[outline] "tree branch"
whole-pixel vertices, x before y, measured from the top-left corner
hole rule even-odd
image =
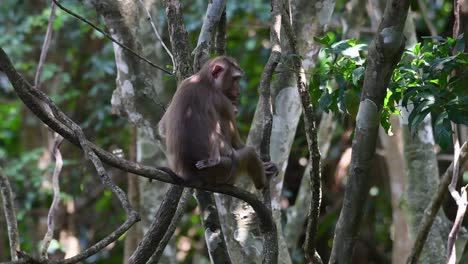
[[[153,67],[158,69],[170,75],[173,75],[173,72],[171,72],[161,66],[157,65],[154,63],[145,58],[132,49],[121,43],[114,38],[109,34],[83,17],[79,15],[68,9],[62,5],[56,0],[52,0],[58,7],[67,13],[87,24],[102,34],[107,38],[117,45],[131,53],[143,61],[147,63]]]
[[[14,68],[4,50],[0,47],[0,67],[6,74],[16,92],[25,105],[40,119],[52,129],[76,146],[84,149],[86,154],[94,159],[94,155],[100,158],[109,165],[131,173],[151,179],[182,186],[200,189],[229,195],[247,202],[256,212],[260,220],[263,231],[276,238],[275,225],[268,208],[252,194],[245,190],[228,185],[212,185],[197,183],[190,183],[184,182],[171,171],[166,168],[157,168],[146,166],[120,158],[87,141],[77,128],[78,126],[66,117],[50,99],[42,91],[34,89]],[[101,249],[124,233],[131,225],[139,219],[136,213],[130,215],[129,219],[120,227],[110,235],[96,244],[95,247],[89,248],[81,254],[70,259],[58,263],[75,263],[93,254]],[[43,106],[44,102],[52,111],[52,113]],[[99,168],[98,172],[102,172]]]
[[[8,235],[10,247],[11,260],[18,260],[18,256],[17,253],[20,249],[19,236],[16,214],[14,204],[13,193],[9,181],[7,177],[4,173],[2,168],[0,166],[0,193],[2,198],[3,210],[5,215],[7,226]]]
[[[130,264],[142,264],[147,263],[148,260],[152,255],[164,237],[178,207],[176,207],[183,192],[184,188],[173,184],[168,190],[156,214],[155,219],[151,224],[137,248],[127,262]]]
[[[47,253],[49,245],[53,238],[53,234],[55,229],[55,221],[58,212],[60,199],[60,191],[59,178],[61,170],[62,170],[63,162],[62,156],[60,150],[60,146],[63,141],[63,137],[57,135],[55,139],[53,148],[52,153],[54,157],[55,161],[55,165],[52,177],[53,193],[53,200],[49,210],[47,221],[47,231],[43,239],[43,243],[41,251],[41,257],[47,260]]]
[[[147,19],[151,26],[155,34],[166,52],[171,59],[173,68],[175,68],[175,64],[174,57],[173,55],[164,42],[161,37],[154,23],[150,13],[148,9],[145,6],[142,0],[139,0],[140,5],[141,5],[145,12],[147,16]]]
[[[316,122],[314,116],[314,107],[311,102],[304,71],[301,60],[298,53],[297,40],[292,25],[291,19],[289,16],[289,6],[285,6],[283,9],[283,28],[284,28],[289,42],[292,49],[292,53],[295,54],[293,66],[295,72],[298,89],[304,113],[304,119],[305,129],[308,146],[308,150],[310,154],[309,161],[312,165],[312,168],[310,172],[310,182],[312,194],[310,202],[306,232],[306,239],[304,245],[305,256],[308,262],[313,262],[315,258],[315,237],[317,232],[321,201],[321,160],[320,151],[318,146]]]
[[[263,112],[263,120],[260,150],[261,159],[265,162],[271,161],[270,152],[270,140],[272,131],[273,115],[273,109],[271,91],[271,83],[273,74],[281,58],[281,49],[280,38],[281,22],[282,18],[280,1],[276,0],[271,0],[271,4],[272,8],[271,13],[270,32],[271,52],[268,60],[261,75],[259,84],[261,107],[260,111]],[[277,263],[278,259],[278,240],[277,236],[266,236],[270,239],[266,239],[263,248],[263,253],[266,257],[264,258],[263,263]],[[263,190],[263,199],[265,204],[270,210],[271,215],[271,201],[270,186],[269,182]]]
[[[197,45],[193,52],[194,56],[194,69],[200,69],[203,64],[208,60],[209,56],[209,49],[212,43],[210,42],[214,35],[216,31],[216,27],[221,18],[226,5],[226,0],[214,0],[208,4],[207,10],[198,40]]]
[[[335,228],[334,242],[329,263],[351,263],[354,246],[360,229],[362,217],[364,213],[364,205],[367,199],[370,186],[369,175],[375,151],[380,121],[380,115],[388,85],[394,69],[399,61],[404,50],[405,42],[403,31],[409,8],[410,0],[392,0],[386,2],[384,15],[377,32],[369,47],[367,66],[365,71],[364,82],[356,121],[356,125],[352,147],[352,159],[349,171],[348,180],[346,184],[342,210]]]
[[[192,189],[185,188],[183,193],[177,206],[177,209],[170,224],[167,228],[167,230],[164,236],[157,246],[156,250],[148,261],[147,264],[155,264],[159,263],[159,261],[164,251],[164,250],[172,236],[173,235],[179,221],[185,212],[186,206],[189,200],[192,196]]]
[[[434,220],[435,220],[437,213],[442,205],[444,197],[448,190],[448,187],[451,181],[454,169],[454,163],[452,162],[448,169],[444,173],[441,179],[437,190],[432,197],[431,200],[425,210],[419,226],[420,226],[418,231],[410,254],[406,262],[408,264],[416,264],[418,260]],[[459,164],[462,166],[468,161],[468,142],[465,142],[460,150]]]

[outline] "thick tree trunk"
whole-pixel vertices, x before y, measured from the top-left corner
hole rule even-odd
[[[137,126],[136,133],[136,160],[140,163],[152,166],[160,166],[167,163],[159,144],[156,140],[157,130],[157,124],[164,112],[164,108],[168,92],[164,89],[162,73],[120,47],[114,43],[114,50],[117,69],[116,89],[112,98],[112,104],[115,111],[124,116]],[[157,61],[160,65],[164,59],[161,42],[157,39],[149,20],[147,19],[146,10],[150,11],[153,19],[160,17],[154,0],[145,0],[143,1],[107,1],[93,2],[98,14],[102,14],[107,27],[117,40],[141,54],[152,61]],[[132,177],[129,181],[129,197],[136,197],[142,219],[141,223],[137,224],[129,231],[126,243],[124,264],[134,251],[142,237],[152,222],[168,188],[167,184],[155,180],[149,184],[147,179]],[[175,254],[163,254],[161,260],[165,263],[175,263]],[[174,245],[170,243],[167,252],[175,252]],[[157,20],[158,31],[163,33],[161,22]]]
[[[387,2],[383,19],[376,35],[369,48],[368,63],[365,74],[363,91],[357,116],[355,134],[352,146],[352,159],[341,213],[335,229],[334,242],[330,259],[330,263],[350,263],[363,214],[363,205],[366,201],[369,189],[369,174],[375,150],[379,127],[380,115],[386,90],[393,71],[399,61],[404,48],[405,39],[403,35],[403,30],[409,7],[409,1],[403,0],[393,0]]]

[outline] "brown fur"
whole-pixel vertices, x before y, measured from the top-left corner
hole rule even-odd
[[[235,119],[236,106],[240,91],[238,82],[243,72],[234,59],[222,56],[208,61],[199,72],[183,81],[177,90],[162,120],[160,125],[166,137],[166,148],[171,169],[186,181],[194,181],[215,184],[233,184],[237,175],[242,171],[246,171],[255,184],[256,188],[263,188],[267,181],[263,164],[254,150],[250,147],[246,147],[240,139]],[[272,163],[268,163],[267,168],[271,174]]]

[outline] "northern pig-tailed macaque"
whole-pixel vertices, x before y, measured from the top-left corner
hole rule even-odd
[[[253,181],[257,189],[264,188],[267,184],[267,178],[278,172],[276,166],[271,162],[262,162],[252,147],[245,146],[240,138],[236,123],[235,116],[237,109],[237,104],[240,93],[239,81],[243,74],[242,70],[235,60],[229,57],[221,56],[208,61],[199,72],[184,80],[178,88],[160,124],[160,132],[166,139],[166,149],[171,169],[186,181],[213,184],[234,184],[236,177],[245,171]]]

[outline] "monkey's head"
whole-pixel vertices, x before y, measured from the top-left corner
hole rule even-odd
[[[237,110],[240,93],[240,87],[239,82],[242,77],[245,74],[236,61],[232,58],[224,56],[220,56],[213,59],[206,63],[201,72],[205,69],[205,73],[208,73],[208,77],[213,85],[215,89],[219,89],[232,103],[234,107],[235,113],[237,113],[238,109]]]

